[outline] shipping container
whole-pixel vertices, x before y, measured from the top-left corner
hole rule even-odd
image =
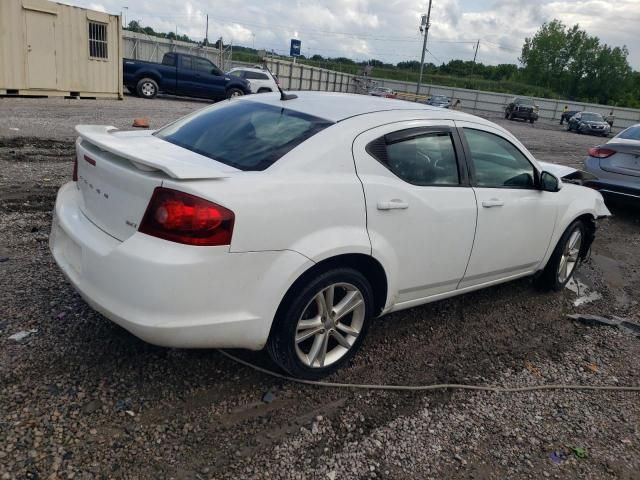
[[[122,98],[122,49],[121,20],[119,16],[43,0],[0,0],[0,95],[58,96],[81,97]]]

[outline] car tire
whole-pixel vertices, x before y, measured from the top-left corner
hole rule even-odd
[[[535,121],[535,119],[531,118],[530,117],[529,121],[532,125]]]
[[[230,98],[237,97],[245,95],[244,91],[238,88],[232,87],[234,88],[231,88],[226,91],[226,95],[228,99]]]
[[[143,78],[138,81],[136,88],[137,95],[143,98],[147,99],[151,99],[155,98],[158,92],[158,85],[156,81],[150,78]]]
[[[303,279],[300,284],[294,285],[281,304],[276,315],[267,344],[267,351],[275,363],[293,377],[314,380],[332,373],[348,362],[359,348],[367,333],[374,306],[372,288],[368,280],[358,271],[350,268],[336,268]],[[343,316],[336,314],[334,309],[342,304],[345,310]],[[333,308],[326,308],[329,301]]]
[[[574,274],[581,263],[584,245],[587,240],[586,235],[587,231],[585,223],[581,220],[575,220],[567,228],[558,242],[543,272],[537,279],[537,286],[545,290],[551,290],[558,291],[562,290]]]

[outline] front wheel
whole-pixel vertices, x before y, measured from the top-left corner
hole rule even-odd
[[[530,118],[529,121],[532,125],[533,124],[535,120],[534,118]]]
[[[369,281],[359,272],[350,268],[334,268],[307,280],[289,293],[277,313],[267,345],[267,350],[271,357],[283,370],[296,377],[308,379],[319,379],[337,370],[355,354],[367,333],[369,319],[373,311],[373,294]]]
[[[244,93],[241,89],[235,88],[231,88],[226,92],[227,98],[230,98],[242,96],[244,95]]]
[[[538,281],[538,285],[543,288],[559,291],[566,285],[577,269],[580,263],[582,250],[586,240],[586,228],[584,222],[580,220],[576,220],[568,227],[560,239],[548,263]]]

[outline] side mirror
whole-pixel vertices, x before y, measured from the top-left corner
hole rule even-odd
[[[556,176],[549,172],[543,171],[540,176],[540,189],[544,191],[553,192],[557,192],[561,189],[562,185],[561,181]]]

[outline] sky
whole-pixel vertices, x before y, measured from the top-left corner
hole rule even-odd
[[[230,43],[263,49],[282,54],[288,53],[290,38],[302,40],[302,53],[307,56],[317,54],[334,57],[342,56],[358,60],[377,59],[390,63],[420,59],[422,39],[418,29],[421,15],[427,12],[428,0],[126,0],[61,0],[66,3],[117,14],[124,13],[126,23],[135,19],[157,31],[176,31],[198,41],[205,37],[206,14],[209,14],[209,40],[213,41],[222,35],[225,44]],[[629,62],[635,70],[640,70],[640,0],[433,0],[427,50],[425,61],[438,64],[454,59],[472,60],[476,41],[480,40],[477,60],[486,64],[517,63],[524,39],[533,35],[543,22],[556,18],[570,26],[577,23],[591,35],[596,35],[605,43],[614,46],[626,45],[629,50]]]

